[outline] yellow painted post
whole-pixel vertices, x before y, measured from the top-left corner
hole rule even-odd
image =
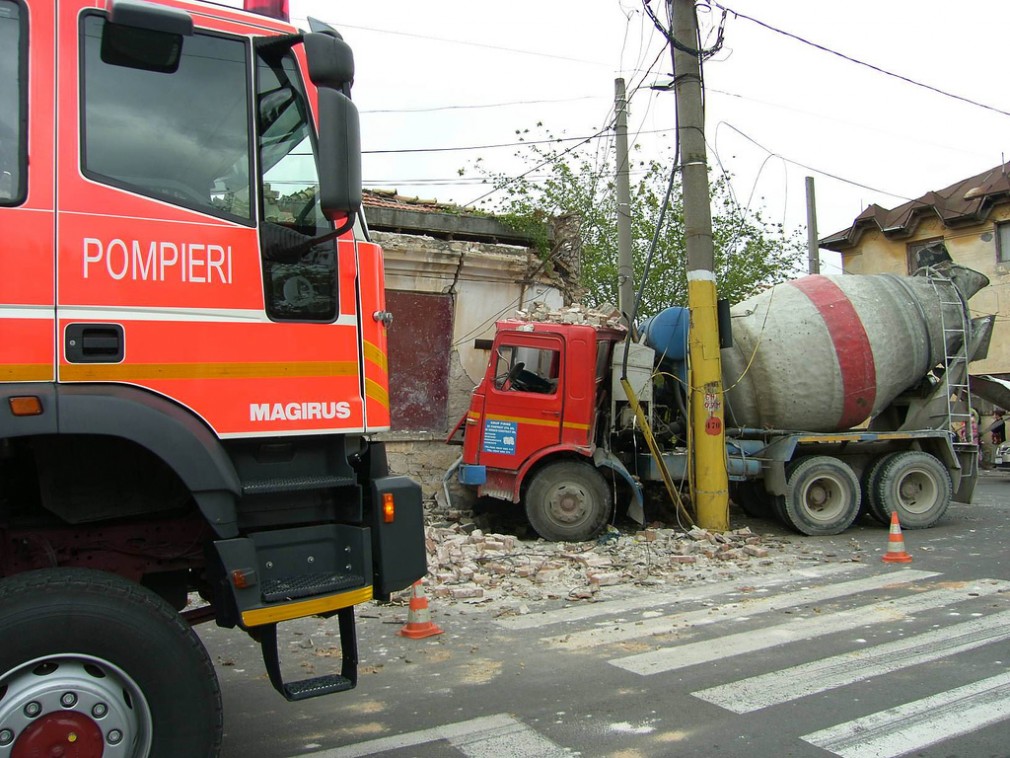
[[[724,414],[724,402],[718,328],[716,283],[712,271],[688,271],[688,301],[690,316],[689,356],[690,364],[690,405],[693,449],[695,513],[698,525],[706,529],[725,531],[729,529],[728,501],[728,476],[726,466]]]
[[[729,528],[723,392],[717,313],[717,301],[707,160],[701,90],[700,52],[695,48],[698,43],[697,22],[694,0],[671,0],[673,36],[676,41],[673,53],[684,201],[684,217],[690,320],[689,354],[690,368],[690,412],[695,508],[698,526],[708,529],[724,531]]]

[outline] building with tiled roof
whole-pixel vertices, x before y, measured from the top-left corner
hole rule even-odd
[[[820,240],[820,247],[841,253],[844,273],[857,274],[887,273],[908,274],[929,263],[933,243],[942,241],[953,261],[983,273],[990,278],[990,285],[975,295],[968,304],[973,316],[995,314],[997,319],[987,359],[971,363],[971,375],[989,374],[1010,379],[1010,166],[1008,162],[889,209],[873,203],[856,217],[850,226]]]

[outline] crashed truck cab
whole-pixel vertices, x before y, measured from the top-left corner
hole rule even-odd
[[[506,320],[498,323],[486,374],[472,393],[470,407],[449,438],[463,431],[463,451],[458,474],[459,482],[476,487],[479,495],[525,504],[527,518],[540,536],[554,540],[580,540],[598,532],[610,519],[615,498],[622,504],[641,505],[641,489],[624,466],[603,444],[610,433],[607,420],[614,393],[611,365],[616,347],[625,339],[624,329],[582,324],[540,323]],[[601,471],[615,482],[611,486]]]

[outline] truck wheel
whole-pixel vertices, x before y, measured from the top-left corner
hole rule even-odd
[[[860,504],[860,487],[858,479],[850,466],[838,459],[826,456],[807,456],[796,461],[789,474],[784,509],[787,524],[802,534],[811,535],[832,535],[841,533],[851,525],[858,515]]]
[[[50,569],[25,573],[0,581],[0,699],[0,754],[13,756],[64,755],[168,758],[218,756],[223,726],[220,692],[213,666],[199,638],[168,604],[148,590],[109,573],[82,569]]]
[[[952,496],[952,484],[947,468],[935,457],[922,451],[906,451],[893,454],[888,458],[878,476],[874,490],[876,499],[885,514],[884,522],[889,521],[892,510],[897,510],[901,526],[910,529],[926,528],[932,526],[943,517],[950,504]]]
[[[748,517],[765,519],[773,516],[773,496],[765,490],[762,482],[751,480],[747,481],[731,483],[730,490],[733,500]]]
[[[564,461],[547,465],[535,474],[525,495],[525,508],[528,520],[538,534],[548,541],[583,541],[591,539],[601,532],[609,520],[612,508],[606,481],[596,469],[587,463],[575,461]]]
[[[882,524],[888,524],[890,519],[889,513],[884,507],[878,496],[878,485],[881,473],[889,461],[900,453],[891,452],[882,455],[872,460],[862,478],[862,495],[863,509],[875,520]]]

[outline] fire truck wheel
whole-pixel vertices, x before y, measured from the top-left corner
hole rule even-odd
[[[168,604],[149,590],[108,573],[82,569],[47,569],[20,574],[0,582],[0,727],[0,755],[114,755],[129,758],[167,758],[216,756],[219,752],[223,725],[220,691],[212,664],[197,635]]]
[[[591,539],[600,533],[608,522],[611,512],[611,503],[608,486],[603,476],[590,464],[577,461],[564,461],[547,465],[535,474],[525,495],[525,508],[528,520],[538,534],[546,540],[555,541],[583,541]]]
[[[827,456],[805,456],[790,466],[784,508],[785,519],[788,525],[800,533],[808,535],[832,535],[841,533],[853,523],[859,512],[861,496],[859,482],[852,468],[841,460]]]
[[[949,507],[952,497],[952,483],[947,469],[935,456],[919,451],[903,451],[888,457],[875,483],[875,498],[886,515],[884,521],[889,522],[891,512],[897,510],[901,527],[911,529],[929,528],[941,519]]]
[[[882,524],[888,524],[890,519],[889,511],[884,506],[878,496],[880,474],[893,457],[899,453],[891,452],[879,456],[871,461],[864,473],[862,479],[862,509],[876,521]]]

